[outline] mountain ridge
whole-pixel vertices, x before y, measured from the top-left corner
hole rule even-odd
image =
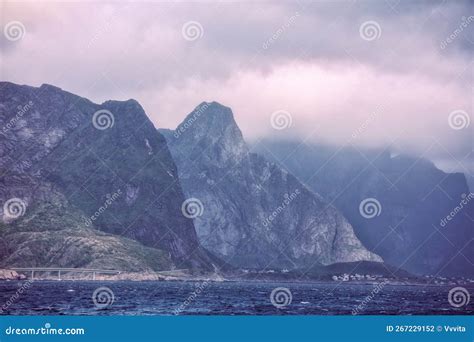
[[[283,164],[272,158],[295,147],[280,143],[273,153],[248,146],[230,108],[215,102],[201,102],[175,130],[156,129],[138,102],[133,99],[122,101],[108,100],[99,105],[87,99],[48,84],[35,87],[0,81],[0,200],[3,205],[0,219],[0,266],[28,266],[38,260],[49,265],[82,267],[99,263],[118,265],[128,270],[155,270],[185,266],[197,271],[213,272],[219,268],[286,269],[302,269],[351,262],[382,262],[401,267],[415,274],[459,275],[472,272],[473,253],[469,248],[460,253],[462,245],[473,241],[465,216],[472,212],[474,202],[442,227],[440,221],[469,190],[464,175],[434,171],[434,163],[422,160],[412,169],[413,160],[403,154],[391,156],[389,152],[368,156],[377,169],[375,173],[364,170],[367,160],[345,150],[307,183],[304,178],[329,150],[313,146],[309,153],[296,153]],[[381,213],[371,220],[361,216],[359,202],[373,197],[381,202]],[[401,258],[415,249],[417,257],[402,264]],[[446,193],[435,191],[424,199],[422,195],[432,189],[437,183]],[[393,236],[383,243],[388,227],[393,227]],[[427,234],[435,234],[426,247],[422,243]],[[72,249],[71,255],[60,251]],[[426,229],[435,224],[438,229]]]
[[[381,255],[387,263],[401,267],[414,274],[421,274],[451,276],[470,276],[474,274],[474,255],[473,250],[474,238],[472,230],[474,214],[474,202],[470,202],[443,227],[442,218],[451,213],[470,192],[465,175],[458,173],[446,173],[440,170],[430,161],[403,154],[392,157],[390,151],[370,150],[359,150],[350,147],[342,148],[312,144],[300,144],[294,141],[278,142],[270,140],[263,140],[251,149],[260,152],[296,176],[309,187],[318,191],[329,201],[333,201],[353,225],[357,235],[369,249]],[[361,215],[359,205],[366,199],[376,198],[381,208],[378,216],[367,218]]]
[[[19,222],[28,218],[29,207],[48,199],[48,192],[33,193],[33,187],[25,188],[20,182],[5,184],[5,180],[8,175],[31,178],[35,187],[39,184],[53,184],[65,198],[53,204],[63,206],[68,205],[83,212],[83,217],[91,217],[109,200],[108,196],[120,190],[121,194],[102,212],[95,218],[91,227],[107,233],[132,239],[146,246],[166,251],[176,264],[184,264],[193,269],[213,270],[212,257],[198,245],[193,223],[182,215],[181,206],[184,198],[176,173],[176,167],[168,150],[165,138],[158,133],[141,106],[136,100],[118,101],[105,101],[101,106],[84,98],[49,85],[39,87],[21,86],[3,81],[0,85],[0,118],[3,128],[0,138],[0,166],[6,191],[0,195],[3,204],[10,198],[22,196],[29,201],[25,215],[18,218]]]

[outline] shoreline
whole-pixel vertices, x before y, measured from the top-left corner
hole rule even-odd
[[[328,280],[292,280],[284,279],[286,280],[250,279],[228,279],[220,280],[201,278],[181,278],[161,280],[151,279],[142,279],[140,280],[124,278],[126,279],[66,279],[43,278],[31,280],[32,279],[0,279],[0,284],[15,282],[24,283],[28,282],[32,283],[41,282],[72,283],[81,282],[98,282],[117,283],[122,282],[145,283],[162,283],[185,282],[208,283],[238,283],[261,284],[271,283],[288,284],[305,284],[320,285],[341,284],[353,286],[370,285],[376,286],[383,282],[387,286],[418,286],[433,287],[456,286],[460,285],[474,287],[474,281],[447,282],[445,283],[419,282],[413,282],[389,280],[377,282],[371,281],[342,281],[344,282]]]
[[[250,274],[217,274],[193,275],[185,272],[177,271],[174,275],[168,271],[166,276],[158,272],[122,272],[115,275],[97,274],[94,279],[90,276],[83,277],[71,276],[66,272],[59,277],[55,272],[43,272],[36,277],[32,278],[13,270],[5,269],[0,269],[0,283],[16,281],[23,282],[118,282],[126,281],[139,282],[199,282],[220,283],[224,282],[229,283],[245,282],[252,283],[294,283],[327,284],[368,285],[376,285],[381,283],[394,286],[435,286],[474,285],[474,279],[453,278],[433,277],[423,276],[411,278],[390,278],[382,276],[372,276],[369,278],[344,278],[344,280],[335,276],[335,278],[294,278],[277,275],[270,277],[258,273]]]

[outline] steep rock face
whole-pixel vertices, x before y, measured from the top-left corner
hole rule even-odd
[[[230,109],[214,102],[203,103],[192,112],[175,131],[161,130],[167,139],[170,150],[178,167],[179,177],[187,197],[196,199],[199,209],[194,221],[199,240],[202,245],[231,265],[248,268],[302,268],[317,264],[321,265],[362,260],[381,261],[379,257],[367,251],[354,234],[351,226],[339,212],[310,191],[290,174],[256,154],[250,153]]]
[[[427,160],[401,155],[391,156],[389,152],[377,151],[360,151],[350,148],[337,148],[288,142],[262,141],[253,148],[283,167],[312,189],[318,192],[329,201],[333,201],[353,226],[357,235],[367,248],[381,256],[386,262],[417,274],[468,276],[474,275],[474,195],[470,192],[463,174],[445,174]],[[380,204],[381,209],[378,216],[367,218],[362,215],[359,209],[361,202],[368,198],[375,198]],[[454,212],[453,218],[446,220]]]
[[[38,207],[43,207],[43,214],[57,217],[62,214],[61,206],[68,206],[81,213],[81,227],[100,230],[107,233],[130,238],[150,247],[163,250],[177,263],[184,263],[186,267],[209,268],[210,262],[206,252],[199,247],[193,224],[183,216],[180,209],[184,198],[174,164],[163,136],[157,132],[139,104],[135,100],[122,101],[108,101],[99,105],[50,85],[45,85],[37,88],[2,82],[0,86],[0,123],[2,127],[0,134],[0,164],[2,189],[0,201],[3,205],[9,198],[19,198],[26,202],[26,213]],[[52,201],[50,186],[62,196],[62,200]],[[49,229],[46,223],[35,227],[35,231]],[[4,212],[2,218],[7,225],[7,219]]]

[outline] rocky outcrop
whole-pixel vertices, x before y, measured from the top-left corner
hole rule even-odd
[[[0,269],[0,280],[22,280],[26,279],[26,276],[23,275],[16,272],[17,271],[6,269]]]
[[[372,261],[382,261],[379,257],[365,249],[355,235],[349,222],[333,207],[312,192],[292,175],[260,156],[250,152],[229,108],[214,102],[200,104],[174,131],[162,130],[178,168],[179,178],[192,209],[188,216],[194,219],[199,241],[205,248],[232,265],[245,268],[297,268],[335,263],[367,260]]]

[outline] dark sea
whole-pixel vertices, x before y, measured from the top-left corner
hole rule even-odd
[[[449,291],[456,286],[392,285],[377,286],[369,284],[327,283],[220,282],[172,281],[161,282],[155,281],[136,282],[128,281],[35,281],[26,286],[24,281],[2,281],[0,285],[0,312],[4,315],[187,315],[373,315],[429,315],[433,314],[465,315],[474,313],[474,300],[469,297],[461,298],[464,305],[460,307],[453,306],[448,299]],[[474,286],[463,286],[470,294],[474,294]]]

